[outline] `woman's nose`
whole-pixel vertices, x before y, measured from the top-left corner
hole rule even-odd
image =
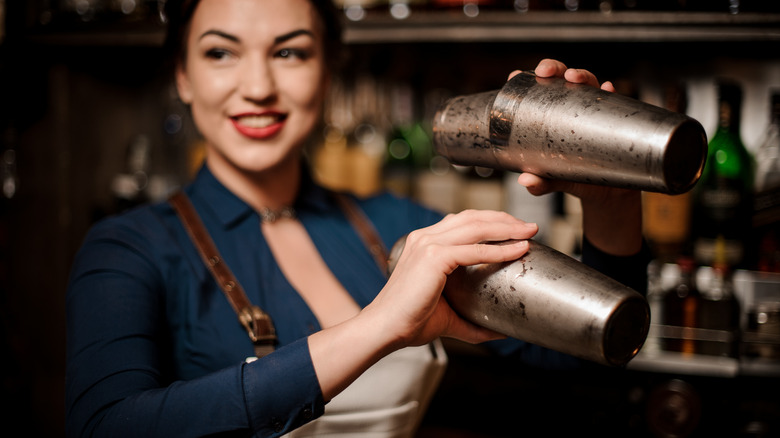
[[[245,63],[240,80],[239,89],[243,98],[256,102],[263,102],[273,98],[276,93],[276,82],[273,75],[273,71],[269,63],[263,60],[255,59]]]

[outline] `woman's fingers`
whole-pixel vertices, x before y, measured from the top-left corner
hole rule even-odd
[[[523,186],[533,195],[537,196],[547,194],[554,190],[552,186],[551,188],[550,180],[545,179],[533,174],[525,172],[520,174],[518,177],[518,183]]]
[[[456,214],[449,215],[435,225],[412,232],[407,239],[407,244],[411,241],[421,244],[435,243],[442,245],[459,245],[477,243],[487,241],[500,241],[512,239],[526,239],[532,237],[537,232],[537,226],[520,220],[505,212],[478,210],[466,210]]]
[[[469,266],[482,263],[498,263],[517,259],[528,251],[529,245],[528,240],[512,240],[501,244],[489,243],[476,243],[468,245],[460,245],[447,248],[449,258],[458,266]]]
[[[538,64],[534,70],[534,74],[539,77],[545,78],[554,77],[563,77],[567,69],[565,64],[559,61],[552,59],[543,59]],[[510,79],[523,71],[521,70],[512,71],[507,79]]]
[[[444,331],[443,336],[453,338],[470,343],[475,344],[493,340],[502,339],[506,338],[507,336],[489,329],[476,325],[460,317],[450,308],[444,309],[439,313],[449,315],[449,319],[446,330]],[[440,307],[449,307],[444,298],[440,300]]]
[[[444,241],[454,244],[464,244],[515,239],[526,239],[532,237],[537,231],[537,225],[520,220],[505,212],[472,210],[466,210],[456,216],[446,225],[447,229],[437,232],[444,233],[448,239]]]
[[[581,69],[569,68],[562,62],[552,59],[542,59],[534,70],[535,75],[542,78],[557,77],[563,77],[568,81],[574,83],[588,84],[592,86],[599,87],[603,90],[611,92],[615,92],[615,88],[612,82],[607,81],[602,84],[599,84],[597,77],[588,70]],[[511,79],[523,70],[516,70],[510,73],[507,80]]]
[[[518,177],[518,183],[526,188],[530,194],[537,196],[555,192],[567,192],[575,195],[578,193],[577,184],[565,180],[549,179],[543,178],[530,173],[521,173]]]
[[[568,81],[574,83],[586,84],[600,88],[606,91],[615,92],[614,85],[608,81],[600,85],[597,76],[586,69],[567,68],[565,64],[559,61],[551,59],[543,59],[538,65],[535,70],[535,74],[540,77],[563,77]]]
[[[559,61],[552,59],[542,59],[537,66],[534,71],[535,74],[540,77],[559,77],[564,75],[567,70],[567,68],[565,64]]]
[[[599,82],[595,75],[588,70],[571,68],[566,70],[564,74],[564,78],[568,81],[574,83],[585,84],[590,85],[595,87],[599,87]]]

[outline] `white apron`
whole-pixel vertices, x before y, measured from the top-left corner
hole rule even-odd
[[[437,340],[427,345],[418,347],[408,347],[395,352],[382,359],[364,373],[345,390],[327,404],[323,416],[285,435],[286,438],[317,437],[413,438],[430,401],[441,381],[447,364],[447,357],[441,341]]]

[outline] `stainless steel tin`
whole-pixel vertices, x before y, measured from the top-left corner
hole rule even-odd
[[[451,98],[440,107],[433,121],[434,144],[436,151],[454,164],[473,165],[520,172],[529,172],[543,177],[672,194],[678,194],[690,190],[701,176],[707,153],[707,137],[699,122],[685,115],[591,86],[570,83],[560,78],[540,78],[529,72],[523,72],[511,79],[499,90]]]
[[[449,276],[443,293],[451,307],[466,320],[506,335],[601,364],[613,366],[624,366],[637,354],[646,340],[650,323],[650,310],[646,299],[636,291],[568,256],[531,239],[529,252],[516,261],[497,264],[483,264],[458,268]],[[400,239],[391,253],[391,270],[403,250],[404,239]]]

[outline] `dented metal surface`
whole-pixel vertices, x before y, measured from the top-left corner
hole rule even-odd
[[[605,365],[623,366],[637,354],[646,340],[650,323],[649,305],[642,295],[630,288],[570,257],[531,239],[529,251],[521,258],[512,262],[459,267],[449,276],[443,293],[451,307],[464,319],[508,336]],[[403,249],[405,239],[401,238],[392,249],[390,262],[391,272]]]
[[[570,83],[560,78],[539,78],[530,72],[523,72],[513,78],[500,90],[452,98],[441,106],[434,119],[433,128],[435,150],[455,164],[481,166],[520,172],[530,172],[543,177],[673,194],[682,193],[691,189],[699,179],[706,159],[707,141],[704,129],[695,119],[615,93],[607,92],[591,86]]]
[[[645,298],[635,291],[572,258],[539,243],[530,240],[531,246],[527,254],[513,262],[460,267],[449,276],[444,293],[451,306],[465,319],[509,336],[599,363],[610,365],[623,365],[635,356],[645,341],[649,327],[649,308]]]

